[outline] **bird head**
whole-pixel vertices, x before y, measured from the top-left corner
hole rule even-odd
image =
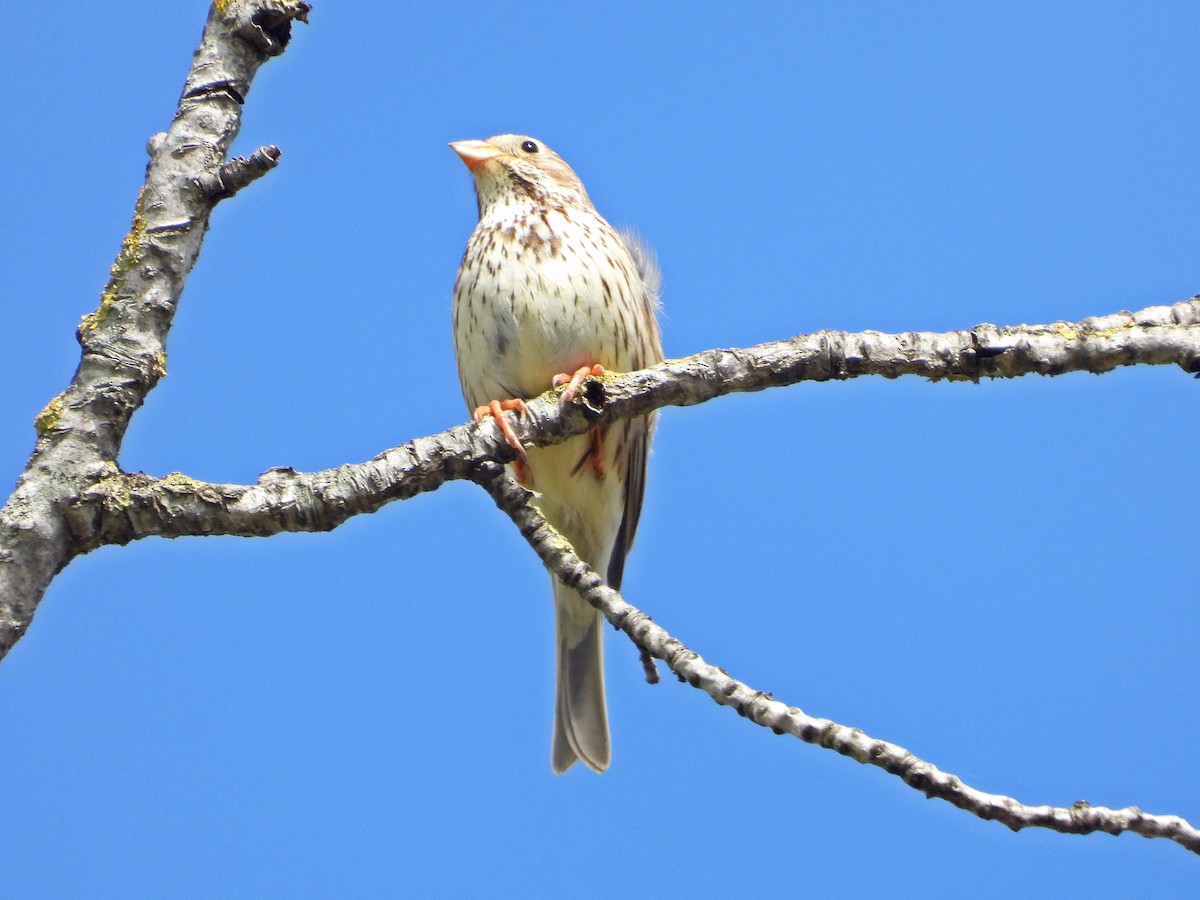
[[[482,216],[500,205],[521,204],[543,207],[558,207],[581,204],[591,207],[591,203],[582,182],[566,162],[542,142],[524,135],[505,134],[492,137],[485,141],[467,140],[453,142],[449,145],[473,174]]]

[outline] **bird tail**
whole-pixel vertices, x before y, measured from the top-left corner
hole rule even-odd
[[[578,759],[598,774],[610,765],[611,750],[606,707],[604,680],[602,616],[579,597],[577,593],[556,580],[554,585],[557,673],[555,726],[552,747],[552,768],[557,775],[565,772]]]

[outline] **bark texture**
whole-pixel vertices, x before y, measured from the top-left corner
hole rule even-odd
[[[148,173],[135,204],[130,231],[125,237],[96,310],[84,317],[77,331],[83,355],[69,386],[46,405],[35,421],[39,437],[27,467],[0,515],[0,656],[23,635],[50,580],[75,556],[98,544],[93,536],[73,530],[68,513],[88,487],[112,473],[129,421],[166,370],[165,339],[187,276],[195,264],[214,205],[275,165],[279,150],[265,147],[247,160],[226,161],[227,152],[240,127],[242,107],[253,77],[263,62],[285,50],[293,19],[304,20],[310,6],[300,0],[274,0],[251,3],[226,0],[213,6],[169,130],[150,139]]]

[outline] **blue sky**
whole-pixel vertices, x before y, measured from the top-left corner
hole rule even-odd
[[[450,340],[450,286],[476,211],[468,174],[445,143],[505,131],[534,133],[570,160],[611,222],[636,226],[657,250],[664,270],[668,356],[821,329],[942,330],[989,323],[1047,322],[1177,301],[1199,291],[1194,53],[1200,26],[1195,4],[763,4],[754,9],[613,3],[589,13],[552,4],[321,2],[284,57],[265,66],[249,95],[239,153],[271,141],[284,150],[280,168],[219,209],[169,338],[169,374],[134,420],[121,461],[126,469],[239,483],[276,464],[311,470],[357,460],[464,420]],[[648,688],[628,642],[610,634],[607,657],[615,759],[609,773],[551,776],[552,624],[547,577],[515,531],[478,488],[458,483],[321,535],[142,542],[77,559],[52,585],[29,633],[0,667],[0,755],[9,765],[0,817],[7,891],[14,896],[128,896],[466,894],[615,896],[671,889],[708,896],[871,890],[896,896],[1169,895],[1195,886],[1198,860],[1167,841],[1010,831],[922,797],[888,775],[754,727],[672,679]],[[716,665],[788,702],[896,742],[977,786],[1036,804],[1130,806],[1200,820],[1200,777],[1192,750],[1200,733],[1200,619],[1195,600],[1197,381],[1168,368],[974,385],[875,380],[798,386],[662,414],[639,540],[626,572],[627,597]],[[23,4],[8,10],[0,157],[6,313],[0,344],[0,479],[11,485],[33,446],[32,417],[67,382],[79,358],[73,327],[93,307],[133,210],[149,136],[168,124],[207,9],[202,2]]]

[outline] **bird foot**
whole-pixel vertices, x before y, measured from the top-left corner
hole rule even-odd
[[[604,366],[597,364],[596,365],[580,367],[573,374],[561,373],[554,376],[552,380],[552,386],[557,387],[566,383],[567,387],[562,396],[561,401],[564,406],[571,403],[574,399],[583,380],[589,376],[602,377],[607,373]]]
[[[490,415],[494,418],[507,443],[517,452],[517,458],[512,461],[514,475],[519,483],[527,486],[530,482],[530,473],[525,449],[513,430],[511,425],[503,415],[504,411],[515,411],[521,414],[528,414],[528,408],[522,399],[510,399],[502,401],[496,400],[476,408],[471,416],[477,424]]]

